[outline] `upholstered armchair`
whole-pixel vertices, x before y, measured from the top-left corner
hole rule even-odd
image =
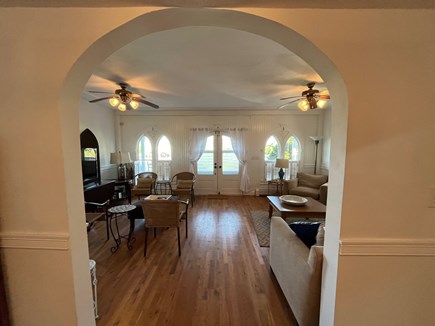
[[[137,174],[134,178],[133,183],[131,186],[131,197],[136,196],[137,196],[139,200],[141,196],[147,196],[152,194],[155,188],[155,184],[157,179],[157,174],[153,172],[144,172]]]
[[[304,197],[309,197],[313,198],[326,205],[327,200],[328,182],[328,175],[313,175],[299,172],[296,179],[291,179],[286,181],[287,185],[287,190],[288,194],[292,195],[296,195]]]
[[[192,203],[192,207],[195,200],[194,189],[195,182],[196,178],[194,173],[189,172],[181,172],[176,174],[172,177],[171,182],[172,194],[175,195],[186,195],[190,196],[190,202]]]

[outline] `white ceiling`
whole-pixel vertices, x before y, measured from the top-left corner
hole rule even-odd
[[[216,27],[186,27],[148,35],[135,41],[115,52],[100,65],[96,69],[86,85],[83,97],[88,100],[106,96],[105,94],[90,94],[88,90],[112,92],[119,87],[117,83],[126,82],[131,86],[131,90],[145,96],[148,101],[158,104],[162,109],[182,108],[187,109],[231,109],[235,108],[252,109],[275,109],[285,102],[279,99],[283,97],[298,95],[305,89],[307,81],[316,81],[316,88],[321,91],[327,89],[319,75],[299,57],[282,46],[268,39],[249,33],[232,29]],[[286,107],[289,109],[297,107],[296,103]],[[108,105],[106,100],[98,103]]]

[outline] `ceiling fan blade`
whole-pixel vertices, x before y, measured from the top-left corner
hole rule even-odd
[[[293,100],[282,105],[277,108],[280,109],[286,106],[295,102],[299,101],[299,99],[294,99],[296,100]]]
[[[294,98],[301,98],[301,96],[291,96],[289,97],[282,98],[279,100],[284,100]]]
[[[147,98],[146,97],[138,93],[133,92],[133,96],[131,97],[136,98],[138,98],[139,97],[143,99]]]
[[[108,97],[106,97],[93,100],[89,101],[89,103],[93,103],[105,100],[112,98],[112,96]]]
[[[159,107],[159,106],[155,104],[140,98],[135,97],[131,98],[135,101],[139,102],[152,107],[156,109],[160,108]]]
[[[328,95],[318,95],[317,94],[318,98],[323,99],[330,99],[330,96]]]
[[[91,90],[87,92],[91,93],[95,93],[108,94],[113,94],[113,92],[98,91],[93,91]]]

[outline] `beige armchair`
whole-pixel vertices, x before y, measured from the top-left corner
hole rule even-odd
[[[190,196],[190,202],[192,203],[192,207],[195,200],[194,189],[195,182],[196,178],[194,173],[189,172],[182,172],[175,174],[172,178],[171,182],[172,194],[175,195],[186,195]]]
[[[155,184],[157,179],[157,174],[153,172],[145,172],[137,174],[134,178],[134,182],[131,186],[131,197],[136,196],[140,199],[141,196],[147,196],[152,194],[155,188]]]
[[[326,205],[327,200],[328,182],[328,175],[313,175],[299,172],[296,179],[291,179],[286,181],[288,194],[301,196],[304,197],[309,197],[313,198]]]

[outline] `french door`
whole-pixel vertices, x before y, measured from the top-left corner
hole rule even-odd
[[[240,164],[233,150],[230,137],[229,136],[217,134],[208,137],[204,153],[202,155],[197,164],[197,180],[195,188],[195,192],[199,194],[240,194]]]

